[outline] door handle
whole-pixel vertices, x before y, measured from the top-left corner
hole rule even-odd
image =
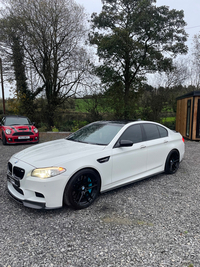
[[[168,141],[166,140],[164,140],[164,143],[168,143]]]
[[[139,148],[142,149],[147,147],[143,145]]]

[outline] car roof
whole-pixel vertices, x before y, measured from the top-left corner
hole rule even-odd
[[[106,124],[120,124],[124,125],[135,121],[132,120],[114,120],[110,121],[96,121],[92,123]]]
[[[124,126],[128,124],[132,125],[135,124],[139,123],[140,124],[152,124],[159,125],[165,128],[167,128],[167,127],[159,123],[152,121],[148,121],[139,119],[137,120],[119,120],[113,121],[115,120],[111,121],[97,121],[90,124],[94,124],[96,123],[101,124],[113,124],[113,125],[115,124]]]

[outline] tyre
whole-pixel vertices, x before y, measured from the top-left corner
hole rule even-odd
[[[6,138],[4,132],[2,132],[2,141],[3,145],[6,145],[7,143]]]
[[[78,209],[82,209],[87,207],[91,205],[97,197],[100,191],[100,178],[99,176],[94,170],[90,169],[85,169],[76,173],[70,180],[66,187],[64,194],[64,202],[67,206],[68,205],[70,204],[73,208]]]
[[[167,158],[165,166],[165,173],[168,174],[173,174],[178,170],[179,166],[179,155],[178,151],[174,150],[170,152]]]

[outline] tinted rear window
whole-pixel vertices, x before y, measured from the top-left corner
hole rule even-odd
[[[145,132],[147,140],[147,141],[150,140],[156,139],[160,138],[160,134],[158,130],[157,125],[153,124],[143,124],[143,125]]]
[[[164,127],[158,126],[157,125],[160,135],[161,138],[166,137],[168,136],[168,132]]]
[[[143,125],[145,132],[147,140],[147,141],[160,138],[166,137],[168,136],[168,132],[164,127],[154,124],[147,123],[143,124]]]

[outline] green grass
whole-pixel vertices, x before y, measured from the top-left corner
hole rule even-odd
[[[168,118],[163,118],[162,121],[162,123],[167,122],[167,123],[171,123],[176,121],[176,117],[166,117]]]

